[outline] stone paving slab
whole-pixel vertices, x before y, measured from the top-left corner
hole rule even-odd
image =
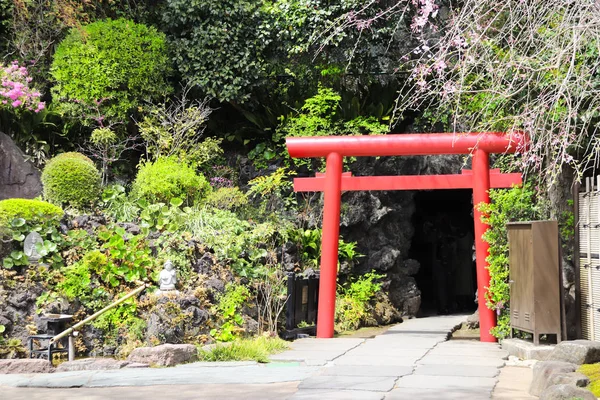
[[[359,376],[371,376],[394,377],[398,377],[411,374],[414,368],[413,366],[383,366],[379,365],[375,366],[371,365],[366,366],[350,365],[336,365],[323,369],[320,375],[328,375]]]
[[[261,384],[283,382],[300,381],[318,372],[319,368],[306,366],[288,367],[266,367],[261,364],[223,369],[218,367],[192,368],[162,368],[96,371],[82,371],[47,374],[38,374],[25,376],[19,375],[0,375],[0,385],[19,387],[47,387],[54,388],[87,387],[130,386],[204,384]]]
[[[293,400],[380,400],[384,398],[385,393],[377,392],[360,391],[340,390],[327,390],[305,389],[301,389],[288,399]]]
[[[499,369],[495,367],[485,366],[463,365],[433,365],[427,364],[425,365],[420,365],[415,369],[414,374],[417,375],[444,376],[454,376],[477,377],[486,377],[493,378],[499,375]]]
[[[395,377],[369,376],[313,376],[306,379],[299,384],[299,389],[328,389],[361,391],[371,391],[386,392],[391,390],[394,386],[396,379]]]
[[[500,368],[505,365],[505,361],[498,357],[486,357],[464,356],[459,357],[443,355],[427,355],[418,361],[417,364],[451,365],[465,365],[488,366]]]
[[[429,349],[418,349],[390,348],[384,345],[373,345],[369,346],[365,345],[351,350],[346,353],[345,356],[368,356],[377,357],[381,356],[398,357],[414,357],[418,358],[422,357],[430,351]]]
[[[492,394],[492,399],[497,400],[534,400],[538,398],[529,394],[528,391],[532,381],[533,370],[528,367],[520,367],[508,366],[501,369],[497,385],[496,385]]]
[[[385,400],[458,400],[490,400],[490,390],[479,388],[460,388],[444,390],[416,388],[395,388],[384,397]]]
[[[428,355],[453,356],[455,357],[460,356],[485,357],[508,359],[508,353],[501,350],[480,348],[474,347],[447,347],[442,344],[440,344],[428,352]]]
[[[429,349],[442,342],[446,339],[444,338],[434,338],[412,337],[394,335],[385,337],[380,336],[373,339],[369,339],[366,343],[359,347],[368,346],[385,346],[391,349]]]
[[[1,398],[9,400],[101,400],[113,399],[136,400],[166,399],[171,398],[179,400],[228,400],[233,399],[256,400],[276,400],[287,399],[297,391],[297,382],[279,383],[264,385],[236,385],[232,384],[224,385],[194,385],[127,387],[93,388],[58,389],[36,388],[17,388],[0,386]]]
[[[330,361],[335,359],[341,356],[347,352],[345,351],[313,351],[290,350],[274,355],[270,356],[270,360],[275,361],[303,361],[311,359],[326,360]]]
[[[399,378],[395,387],[402,388],[431,389],[443,390],[477,388],[487,389],[490,393],[496,384],[497,380],[496,378],[458,376],[439,376],[417,375],[410,375]]]
[[[353,365],[360,366],[364,365],[377,366],[412,366],[421,357],[388,357],[384,356],[372,357],[364,355],[358,356],[346,355],[333,361],[335,365]]]

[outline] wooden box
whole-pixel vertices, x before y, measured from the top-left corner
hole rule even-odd
[[[534,221],[532,222],[517,222],[507,224],[509,243],[510,285],[510,302],[511,336],[514,329],[532,333],[534,344],[539,345],[539,335],[548,334],[556,334],[557,343],[561,341],[561,284],[559,262],[559,238],[557,221]]]

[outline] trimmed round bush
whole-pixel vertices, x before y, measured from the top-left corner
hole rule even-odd
[[[52,92],[55,100],[59,99],[58,106],[59,110],[78,119],[86,125],[94,121],[89,117],[81,117],[97,107],[108,120],[118,122],[127,121],[132,110],[136,109],[144,101],[160,98],[171,91],[167,78],[170,73],[171,65],[165,35],[155,28],[124,19],[108,19],[73,28],[56,49],[50,72],[55,82]]]
[[[13,198],[0,201],[0,226],[8,226],[10,222],[17,218],[22,218],[33,224],[37,224],[45,220],[53,218],[60,219],[64,213],[61,208],[45,201],[28,199]]]
[[[42,173],[42,182],[44,190],[44,196],[49,202],[59,205],[67,205],[79,208],[84,208],[90,206],[100,197],[101,187],[101,176],[98,170],[90,159],[81,153],[70,152],[58,155],[49,161],[46,165]]]
[[[153,162],[146,162],[141,165],[132,187],[132,195],[137,198],[144,199],[150,202],[162,202],[167,203],[173,198],[181,198],[189,205],[203,198],[210,191],[210,186],[204,176],[197,174],[193,168],[175,158],[160,158]]]

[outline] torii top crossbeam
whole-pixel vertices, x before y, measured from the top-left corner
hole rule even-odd
[[[473,204],[489,203],[488,191],[492,187],[508,187],[522,182],[520,174],[502,174],[489,168],[489,153],[512,153],[524,149],[529,143],[528,135],[521,133],[508,134],[492,132],[477,133],[395,134],[372,136],[291,137],[286,140],[289,155],[294,158],[327,157],[325,177],[295,179],[295,191],[325,191],[324,204],[321,265],[317,328],[317,336],[324,338],[333,337],[336,289],[341,190],[402,190],[468,188],[473,188]],[[463,171],[463,175],[397,176],[352,177],[342,172],[343,156],[383,156],[438,155],[443,154],[473,154],[473,171]],[[481,222],[481,214],[475,206],[474,215],[478,293],[480,321],[480,340],[488,342],[496,340],[489,332],[496,324],[494,312],[486,307],[486,296],[490,278],[486,258],[490,247],[481,238],[489,227]]]

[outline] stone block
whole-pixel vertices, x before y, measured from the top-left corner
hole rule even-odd
[[[549,380],[552,375],[557,374],[561,374],[575,372],[578,367],[576,364],[558,361],[544,361],[536,363],[533,369],[533,376],[529,392],[531,395],[538,396],[549,386]]]
[[[129,362],[143,363],[160,366],[173,366],[179,364],[197,361],[198,358],[196,346],[188,344],[180,344],[176,345],[172,344],[164,344],[153,347],[143,347],[134,349],[127,359]]]
[[[544,390],[540,396],[540,400],[571,400],[575,399],[582,400],[594,400],[598,399],[589,391],[575,386],[564,384],[551,386]]]
[[[501,344],[502,348],[511,355],[523,360],[534,360],[545,361],[554,349],[555,345],[540,345],[536,346],[532,343],[521,339],[504,339]]]
[[[552,386],[556,385],[565,384],[585,388],[590,383],[590,379],[586,376],[580,373],[576,372],[569,373],[557,373],[550,376],[548,380],[548,386]]]
[[[600,342],[585,340],[575,340],[573,341],[564,341],[558,344],[548,356],[547,360],[558,361],[562,361],[577,364],[588,364],[595,363],[600,361]]]
[[[20,374],[43,373],[49,373],[54,372],[55,368],[46,360],[40,359],[5,359],[0,361],[0,374]]]

